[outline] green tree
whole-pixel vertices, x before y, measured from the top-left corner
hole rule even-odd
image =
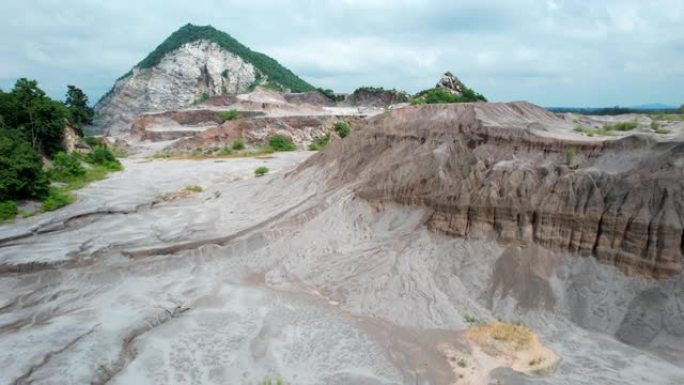
[[[82,127],[87,124],[91,124],[94,117],[94,110],[88,106],[88,96],[80,89],[73,85],[68,85],[68,92],[67,90],[65,105],[68,111],[70,121],[75,127],[79,135],[83,137]]]
[[[682,104],[679,108],[679,112],[683,114],[684,114],[684,104]]]
[[[38,86],[36,81],[23,78],[17,81],[11,92],[0,95],[0,115],[4,117],[7,127],[14,128],[20,130],[31,144],[34,149],[44,152],[47,156],[51,156],[55,153],[64,150],[64,128],[67,116],[67,112],[62,103],[50,99]]]
[[[40,198],[47,195],[49,184],[47,176],[43,169],[42,160],[40,155],[25,138],[22,132],[6,128],[3,122],[0,118],[0,201],[6,201],[29,198]]]

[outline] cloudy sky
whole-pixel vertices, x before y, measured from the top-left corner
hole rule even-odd
[[[61,98],[68,83],[82,87],[95,102],[116,80],[183,24],[211,25],[230,34],[249,47],[273,57],[312,84],[340,91],[350,91],[363,84],[416,91],[431,87],[445,70],[450,70],[471,87],[495,101],[526,100],[546,106],[606,106],[651,103],[684,104],[684,0],[522,0],[494,1],[472,0],[206,0],[181,1],[143,0],[3,0],[0,4],[0,88],[7,90],[19,76],[36,79],[51,96]]]

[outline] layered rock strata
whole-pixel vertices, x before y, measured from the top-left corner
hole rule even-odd
[[[374,117],[345,140],[335,142],[324,152],[310,159],[303,167],[313,163],[330,168],[330,184],[353,183],[355,192],[361,197],[374,202],[392,201],[410,205],[423,205],[432,209],[426,223],[433,229],[463,237],[481,238],[494,237],[504,243],[533,243],[586,256],[593,256],[626,272],[655,277],[670,276],[681,272],[684,202],[684,143],[680,141],[657,141],[653,136],[635,135],[617,140],[600,140],[567,134],[569,122],[528,102],[488,103],[407,107]]]

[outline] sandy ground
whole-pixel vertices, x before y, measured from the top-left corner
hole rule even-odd
[[[0,384],[255,384],[267,376],[284,379],[288,384],[485,384],[501,382],[507,384],[684,384],[684,364],[679,351],[645,351],[623,344],[612,337],[618,325],[613,323],[637,294],[660,285],[682,288],[682,276],[660,284],[628,277],[589,258],[549,254],[551,304],[535,300],[544,293],[502,288],[496,262],[504,258],[526,258],[534,253],[513,253],[493,242],[463,240],[432,233],[423,227],[424,210],[396,206],[372,207],[344,189],[328,190],[316,168],[293,174],[292,169],[312,153],[298,152],[255,158],[198,161],[129,159],[125,170],[80,191],[78,202],[61,210],[0,226]],[[558,368],[545,376],[532,377],[499,367],[470,344],[464,334],[467,316],[487,321],[521,322],[537,334],[540,342],[560,357]],[[450,356],[464,357],[477,369],[467,380],[456,374]],[[204,191],[169,201],[162,198],[189,185],[201,185]],[[263,164],[273,173],[256,179],[252,171]],[[520,282],[538,279],[531,270]]]

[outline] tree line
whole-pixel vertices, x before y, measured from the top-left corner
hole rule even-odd
[[[49,194],[49,177],[43,166],[43,157],[50,159],[57,154],[65,151],[65,126],[70,126],[82,137],[84,125],[91,124],[95,113],[88,105],[88,99],[85,93],[74,85],[68,85],[65,102],[54,100],[45,94],[36,81],[23,78],[18,80],[9,92],[0,91],[0,201],[11,201],[34,198],[41,199]]]

